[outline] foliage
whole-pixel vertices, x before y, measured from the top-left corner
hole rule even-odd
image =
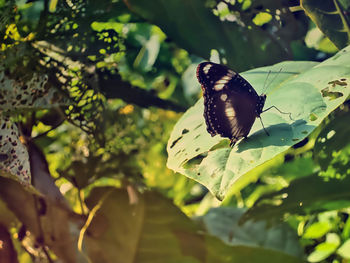
[[[105,199],[87,229],[91,235],[86,239],[87,250],[94,262],[148,262],[149,260],[163,262],[232,262],[233,257],[236,260],[255,260],[259,257],[269,258],[270,262],[278,262],[282,258],[288,262],[299,262],[297,258],[270,251],[264,247],[241,244],[239,249],[232,249],[213,237],[202,233],[198,227],[188,218],[177,209],[171,202],[155,192],[147,192],[141,196],[136,196],[135,204],[130,207],[128,193],[124,190],[118,190],[111,188],[95,188],[87,200],[87,205],[92,209],[97,206],[96,201]],[[101,223],[109,225],[114,222],[112,227],[105,229]],[[240,249],[248,251],[248,255],[240,253]],[[125,226],[120,229],[120,225]],[[220,254],[215,252],[220,250]]]
[[[202,183],[219,199],[223,199],[227,190],[245,174],[250,170],[284,151],[294,144],[300,142],[318,126],[327,115],[346,100],[350,91],[347,81],[350,75],[346,63],[350,62],[349,50],[345,49],[333,57],[319,64],[308,62],[291,62],[278,64],[267,68],[259,68],[242,74],[258,91],[263,89],[258,83],[262,83],[268,73],[278,74],[278,78],[271,84],[267,93],[268,98],[266,104],[266,108],[273,105],[282,110],[288,109],[294,119],[288,119],[288,115],[283,117],[279,112],[270,111],[262,114],[264,124],[271,135],[267,138],[260,124],[253,127],[249,139],[242,142],[232,149],[225,147],[215,146],[222,140],[217,136],[212,138],[206,133],[204,119],[200,117],[203,113],[203,100],[201,100],[184,114],[175,127],[170,137],[168,147],[168,167]],[[279,73],[278,68],[282,68],[283,72]],[[336,99],[332,96],[336,94]],[[295,98],[292,102],[291,97]]]
[[[325,35],[329,37],[332,41],[339,49],[344,47],[348,44],[350,35],[350,28],[348,11],[350,10],[350,3],[347,1],[329,1],[331,0],[324,1],[321,5],[318,1],[310,0],[302,0],[301,5],[310,17],[324,33]]]
[[[0,1],[0,262],[228,262],[345,262],[350,259],[349,162],[349,75],[348,0],[336,1],[279,1],[243,0],[232,1],[210,0],[177,1],[103,0],[98,1],[68,0]],[[204,59],[220,62],[240,72],[260,92],[264,91],[264,81],[268,83],[266,108],[272,105],[292,113],[292,119],[272,110],[261,115],[271,136],[266,136],[256,122],[247,140],[242,140],[232,150],[225,139],[209,136],[205,129],[200,88],[195,76],[196,66]]]

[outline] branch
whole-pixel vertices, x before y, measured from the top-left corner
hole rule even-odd
[[[158,97],[151,92],[131,85],[131,84],[122,80],[120,75],[113,75],[109,73],[97,71],[99,78],[99,86],[104,93],[107,98],[119,98],[123,100],[128,103],[134,104],[143,107],[147,107],[152,106],[164,109],[172,110],[178,112],[183,112],[187,109],[185,107],[174,102],[169,100],[162,99]],[[107,74],[108,78],[105,78]]]

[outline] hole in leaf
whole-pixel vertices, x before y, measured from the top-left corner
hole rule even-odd
[[[181,162],[180,166],[184,166],[183,165],[185,166],[188,160],[187,158],[185,159]]]
[[[294,149],[303,147],[305,145],[309,142],[309,140],[306,136],[306,138],[299,142],[293,146]],[[295,140],[299,140],[297,139],[293,139],[293,141]]]
[[[183,135],[189,132],[189,130],[187,129],[183,129],[182,134]]]
[[[211,147],[209,151],[213,151],[224,148],[228,148],[230,147],[229,144],[229,140],[221,140],[221,141],[212,147]]]
[[[329,100],[333,100],[335,99],[343,96],[343,93],[339,92],[330,91],[329,88],[325,88],[321,90],[322,96],[325,97],[329,97]]]
[[[317,115],[313,113],[311,113],[309,117],[310,121],[314,121],[318,119]]]
[[[286,154],[284,157],[284,161],[287,162],[294,160],[294,155],[290,154]]]
[[[327,83],[333,86],[331,87],[335,87],[336,85],[343,86],[347,86],[347,83],[342,79],[340,80],[329,81],[331,82]]]
[[[202,126],[202,122],[201,124],[197,125],[194,129],[195,130]]]
[[[207,155],[208,154],[201,154],[189,160],[186,159],[186,164],[184,160],[183,165],[183,166],[185,169],[192,168],[197,165],[199,165],[202,161]]]
[[[182,139],[182,136],[180,136],[180,137],[173,141],[170,147],[171,148],[173,148],[177,142],[181,139]]]

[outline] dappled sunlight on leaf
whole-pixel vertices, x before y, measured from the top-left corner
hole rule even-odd
[[[267,68],[257,69],[242,74],[255,88],[259,92],[269,69],[277,74],[279,68],[283,69],[267,92],[266,108],[273,105],[282,110],[291,112],[293,120],[272,110],[261,115],[264,125],[272,136],[266,136],[259,122],[255,122],[248,139],[244,139],[232,149],[228,148],[213,150],[209,150],[223,139],[218,136],[211,138],[205,129],[203,114],[203,104],[202,99],[194,106],[187,111],[175,126],[168,143],[168,167],[189,177],[203,184],[219,199],[223,199],[227,191],[239,178],[252,169],[286,150],[295,144],[301,141],[317,127],[328,114],[345,101],[350,92],[347,80],[350,76],[349,68],[342,63],[349,62],[350,54],[348,47],[331,58],[320,64],[312,62],[285,62]],[[334,92],[341,91],[343,95],[335,99],[322,96],[321,90],[327,86]],[[346,86],[337,84],[333,85],[335,81],[343,79]],[[200,157],[197,162],[191,164],[191,160]],[[201,153],[208,153],[207,157],[201,157]],[[315,118],[309,119],[310,114],[314,114]],[[183,133],[185,128],[190,132]],[[209,170],[208,163],[211,167]]]

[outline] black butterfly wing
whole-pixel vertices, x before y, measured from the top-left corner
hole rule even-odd
[[[260,99],[258,95],[251,85],[237,73],[221,65],[209,62],[200,63],[197,69],[197,77],[202,86],[204,101],[204,115],[208,131],[212,136],[219,135],[230,138],[232,145],[241,138],[247,136],[258,114],[257,109]]]

